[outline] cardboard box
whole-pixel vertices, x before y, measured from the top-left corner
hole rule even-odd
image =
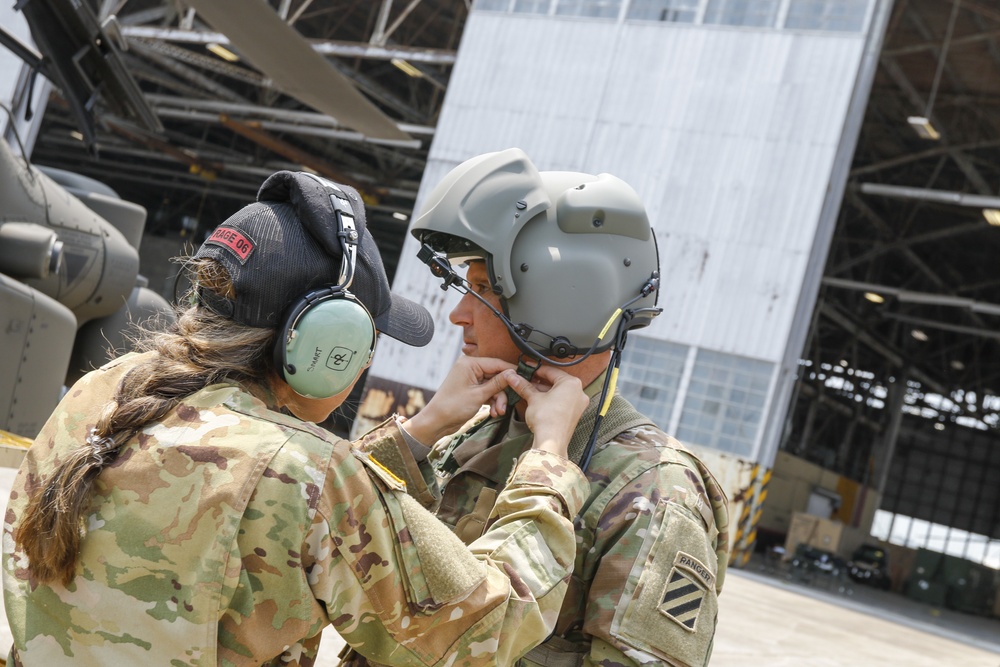
[[[809,545],[837,554],[840,548],[842,532],[844,527],[841,522],[823,519],[818,519],[814,536]]]
[[[773,467],[773,474],[789,479],[805,481],[815,485],[819,485],[823,470],[822,468],[805,460],[780,450],[776,455]]]
[[[842,523],[825,519],[804,513],[799,512],[793,514],[786,538],[785,549],[785,559],[790,558],[799,544],[804,543],[810,546],[837,554],[840,549],[841,538],[844,527]]]
[[[28,449],[19,446],[0,443],[0,467],[13,468],[17,470],[20,466]]]
[[[814,484],[806,480],[796,480],[794,483],[793,500],[791,506],[792,512],[805,513],[809,503],[809,499],[814,489]]]
[[[834,493],[840,493],[839,484],[841,477],[839,474],[825,469],[821,469],[819,481],[817,485]]]
[[[917,550],[903,546],[881,542],[887,553],[890,578],[892,583],[891,590],[897,593],[905,592],[906,585],[913,572]]]
[[[786,538],[784,559],[790,559],[794,554],[797,546],[802,543],[809,544],[814,536],[819,518],[808,514],[798,512],[792,515],[791,523],[789,525]]]

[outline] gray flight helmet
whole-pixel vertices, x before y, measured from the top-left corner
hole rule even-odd
[[[629,311],[626,330],[646,326],[657,313],[659,266],[656,242],[642,201],[627,183],[609,174],[592,175],[574,172],[539,172],[522,150],[516,148],[477,156],[455,167],[431,192],[410,233],[455,264],[478,258],[486,260],[491,284],[515,330],[529,333],[523,336],[533,352],[558,358],[607,350],[614,344],[623,306]]]

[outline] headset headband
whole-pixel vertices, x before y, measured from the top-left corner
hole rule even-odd
[[[346,194],[333,182],[308,172],[299,172],[311,178],[324,187],[328,192],[338,225],[338,236],[342,250],[341,266],[338,282],[338,288],[345,291],[351,286],[355,269],[359,236],[356,228],[354,214]]]

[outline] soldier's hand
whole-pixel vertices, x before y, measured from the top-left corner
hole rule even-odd
[[[473,417],[484,404],[491,403],[491,411],[496,417],[499,403],[505,404],[504,390],[507,385],[507,370],[513,369],[514,365],[498,359],[462,356],[457,361],[433,397],[423,409],[406,422],[406,430],[411,436],[428,445],[447,435],[452,434]]]
[[[534,434],[533,448],[554,453],[566,457],[568,445],[578,422],[589,402],[579,379],[552,366],[541,366],[535,372],[531,383],[513,371],[504,371],[502,375],[506,378],[506,383],[526,401],[525,420],[529,428]]]

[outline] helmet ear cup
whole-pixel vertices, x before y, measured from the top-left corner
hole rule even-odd
[[[369,364],[374,353],[376,332],[373,320],[365,307],[347,292],[338,291],[317,299],[308,295],[294,307],[276,343],[275,353],[279,373],[295,392],[307,398],[324,399],[340,394],[351,386]]]

